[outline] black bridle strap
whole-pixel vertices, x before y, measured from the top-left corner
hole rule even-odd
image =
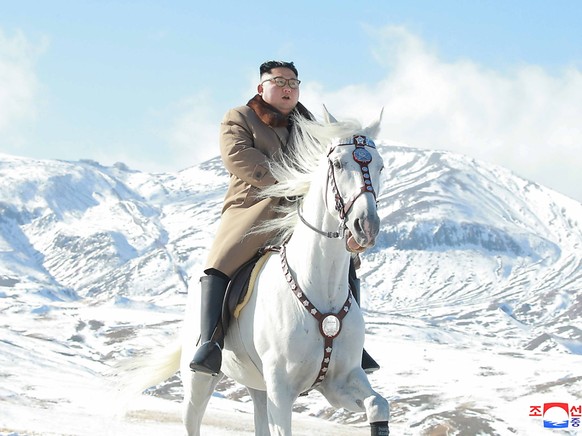
[[[345,220],[346,216],[356,200],[364,193],[371,193],[377,202],[377,196],[372,184],[368,166],[372,159],[371,155],[365,149],[366,146],[376,148],[374,142],[365,136],[361,135],[355,135],[351,138],[351,142],[341,142],[350,140],[347,139],[343,140],[338,144],[330,149],[328,153],[328,160],[329,164],[328,177],[331,181],[332,186],[332,190],[334,194],[336,203],[336,209],[340,215],[340,219]],[[333,168],[333,163],[329,156],[337,146],[343,146],[345,145],[354,145],[355,149],[353,153],[353,159],[360,167],[360,172],[364,183],[356,193],[346,202],[343,200],[335,179],[335,172]],[[363,155],[364,159],[360,158],[360,154]]]
[[[331,185],[335,200],[335,208],[338,212],[340,218],[339,231],[335,232],[326,232],[318,229],[309,223],[303,216],[301,210],[301,205],[297,202],[297,213],[302,223],[312,230],[321,235],[331,239],[336,238],[343,238],[345,233],[347,215],[355,202],[362,194],[371,193],[377,202],[377,197],[371,181],[368,166],[372,159],[371,155],[365,150],[365,147],[376,148],[374,142],[365,136],[361,135],[355,135],[350,139],[344,139],[330,149],[328,153],[328,182],[326,186],[325,202],[327,208],[328,188]],[[360,188],[360,190],[350,197],[346,204],[343,199],[338,189],[332,160],[329,157],[336,147],[345,145],[354,145],[355,149],[353,153],[353,158],[355,162],[359,164],[362,177],[364,183]],[[352,142],[342,142],[350,140]]]

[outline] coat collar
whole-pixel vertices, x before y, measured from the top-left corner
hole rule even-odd
[[[290,116],[286,116],[281,113],[271,105],[267,103],[263,100],[261,95],[256,94],[247,104],[257,115],[263,123],[272,127],[290,127],[292,116],[297,113],[310,120],[314,120],[313,116],[302,104],[298,102],[295,108],[291,113]]]

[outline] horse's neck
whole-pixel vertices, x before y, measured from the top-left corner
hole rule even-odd
[[[287,257],[290,268],[295,274],[297,282],[314,305],[321,311],[325,312],[339,309],[347,297],[348,282],[349,254],[346,250],[344,239],[331,239],[317,233],[299,221],[287,245]],[[308,194],[304,199],[302,215],[314,227],[324,231],[336,231],[338,227],[338,222],[326,212],[324,203],[318,195]]]

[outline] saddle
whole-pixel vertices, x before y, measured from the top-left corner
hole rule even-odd
[[[248,302],[251,296],[257,276],[263,265],[273,252],[278,251],[278,247],[269,246],[262,249],[251,259],[242,265],[233,275],[227,287],[222,309],[222,330],[226,332],[232,319],[238,317],[242,309]]]

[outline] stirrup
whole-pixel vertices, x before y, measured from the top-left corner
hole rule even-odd
[[[222,352],[218,343],[213,341],[208,341],[201,345],[196,352],[189,366],[192,371],[207,374],[213,376],[217,376],[220,372],[222,360]]]

